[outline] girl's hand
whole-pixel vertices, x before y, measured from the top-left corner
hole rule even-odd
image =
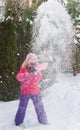
[[[38,62],[36,62],[33,60],[34,61],[30,60],[27,61],[25,60],[22,65],[21,67],[23,68],[30,67],[32,63],[33,64],[38,65]]]
[[[22,68],[26,68],[28,64],[26,60],[22,63],[22,67],[21,65]]]
[[[26,59],[22,64],[21,68],[22,66],[22,68],[31,67],[29,66],[33,63],[32,62],[31,60],[26,61]]]

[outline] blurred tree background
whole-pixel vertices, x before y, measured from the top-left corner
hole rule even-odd
[[[36,10],[40,4],[44,1],[48,1],[46,0],[32,0],[32,3],[29,3],[29,0],[23,0],[6,0],[4,18],[0,20],[0,100],[7,101],[14,100],[12,99],[17,99],[19,95],[19,84],[17,80],[16,79],[16,74],[19,70],[20,66],[25,58],[25,55],[31,51],[31,45],[32,31],[33,21],[36,15]],[[73,23],[75,32],[75,37],[74,42],[75,48],[73,52],[74,56],[73,73],[75,75],[80,72],[80,2],[75,0],[66,0],[66,4],[64,0],[59,0],[59,2],[60,2],[65,6],[72,18]],[[24,1],[25,1],[27,2],[25,3]]]
[[[25,55],[31,51],[31,42],[32,32],[33,20],[36,14],[36,10],[38,6],[42,3],[42,0],[37,1],[35,0],[31,1],[33,2],[31,3],[30,4],[28,0],[24,1],[18,0],[6,0],[5,6],[4,17],[4,18],[0,20],[0,100],[7,101],[14,100],[12,99],[17,99],[19,95],[19,84],[17,80],[16,79],[16,74],[19,70],[22,63],[25,58]]]
[[[80,73],[80,1],[78,0],[68,0],[68,5],[67,3],[66,7],[68,10],[68,11],[72,18],[75,31],[75,36],[74,40],[75,48],[73,51],[74,56],[73,71],[74,76],[78,73]]]
[[[76,76],[78,72],[79,74],[80,72],[80,0],[59,0],[66,8],[72,19],[74,29],[73,29],[75,33],[74,42],[73,58],[73,62],[72,60],[73,64],[73,75]]]
[[[16,79],[16,74],[18,71],[20,67],[20,66],[24,59],[26,54],[30,51],[31,47],[30,40],[31,42],[31,37],[32,33],[31,32],[33,16],[33,8],[22,8],[22,6],[20,6],[20,2],[19,0],[15,1],[7,0],[5,10],[5,15],[4,13],[5,18],[4,21],[0,22],[0,100],[4,100],[5,101],[15,99],[18,97],[19,91],[19,84]]]

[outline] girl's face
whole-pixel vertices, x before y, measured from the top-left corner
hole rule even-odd
[[[31,61],[32,63],[36,63],[36,59],[32,59]]]
[[[35,64],[36,65],[38,63],[36,59],[34,58],[28,60],[29,66],[31,64]]]

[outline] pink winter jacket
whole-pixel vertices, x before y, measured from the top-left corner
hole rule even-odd
[[[41,72],[34,74],[36,73],[32,73],[27,70],[29,69],[21,68],[20,69],[20,70],[16,76],[17,80],[21,82],[21,86],[20,90],[21,94],[39,94],[40,93],[39,82],[42,78]]]

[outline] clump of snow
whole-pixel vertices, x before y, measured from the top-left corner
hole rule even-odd
[[[49,65],[45,73],[44,74],[47,79],[48,83],[47,81],[46,86],[51,86],[51,85],[55,79],[55,75],[53,78],[53,74],[54,76],[56,72],[63,71],[61,72],[70,71],[68,70],[72,71],[71,61],[72,55],[72,51],[73,43],[72,45],[73,39],[73,29],[71,19],[65,8],[56,0],[48,0],[48,1],[43,3],[38,9],[37,12],[37,16],[34,21],[33,26],[33,37],[32,42],[33,48],[33,52],[37,53],[38,57],[40,62],[44,62],[44,61],[48,62]],[[43,86],[45,86],[45,83],[43,83]]]

